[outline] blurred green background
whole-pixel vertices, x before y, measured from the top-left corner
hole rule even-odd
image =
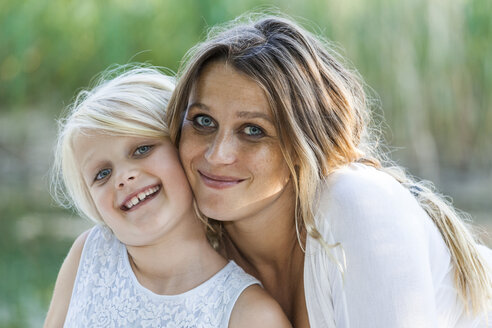
[[[36,1],[2,0],[0,6],[0,327],[38,327],[43,322],[58,269],[74,238],[90,224],[68,212],[57,208],[49,196],[47,178],[56,128],[55,119],[64,107],[69,104],[77,90],[88,85],[92,77],[112,64],[138,61],[166,67],[176,71],[185,52],[205,36],[207,27],[226,21],[248,10],[262,8],[263,2],[250,0],[179,0],[40,0]],[[382,126],[393,159],[419,177],[434,181],[442,192],[452,197],[457,207],[472,214],[476,225],[492,232],[492,0],[331,0],[289,1],[269,2],[282,11],[296,17],[309,29],[332,40],[360,72],[379,99],[382,107],[374,113],[378,119],[384,116],[385,122]]]

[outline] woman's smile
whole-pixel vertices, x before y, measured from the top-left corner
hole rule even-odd
[[[222,176],[214,175],[210,173],[199,170],[197,171],[202,179],[202,180],[205,185],[211,188],[218,189],[224,189],[235,186],[246,180],[247,179],[242,179],[230,176]]]
[[[288,197],[289,201],[294,192],[282,193],[290,184],[290,172],[282,154],[276,128],[266,95],[256,82],[222,62],[212,62],[204,68],[189,98],[188,108],[182,128],[179,150],[182,163],[191,185],[200,210],[207,216],[218,220],[231,221],[263,213],[266,207],[275,212],[286,204],[278,198]]]

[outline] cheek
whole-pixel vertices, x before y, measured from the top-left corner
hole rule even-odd
[[[268,145],[259,149],[253,154],[255,154],[253,162],[258,163],[258,166],[267,171],[275,171],[282,170],[287,167],[287,165],[278,146],[274,145]]]
[[[197,156],[200,152],[200,150],[203,146],[204,141],[199,136],[195,136],[193,132],[189,128],[183,127],[182,133],[179,145],[179,155],[181,162],[186,170],[187,170],[193,157]]]
[[[264,176],[263,180],[265,184],[276,182],[280,184],[285,184],[289,180],[290,172],[281,151],[277,145],[269,145],[254,152],[250,152],[249,154],[256,154],[253,156],[248,156],[246,157],[250,164],[250,167],[256,172]]]
[[[156,172],[155,174],[160,176],[166,192],[172,194],[172,197],[180,196],[184,201],[189,197],[191,202],[191,192],[185,172],[178,156],[178,153],[173,146],[172,150],[165,152],[160,156],[153,156],[154,160],[150,161],[146,164],[149,171]]]
[[[113,208],[113,204],[108,192],[106,192],[102,189],[99,189],[96,191],[91,192],[91,194],[92,198],[97,210],[100,214],[103,217],[107,216],[108,212]]]

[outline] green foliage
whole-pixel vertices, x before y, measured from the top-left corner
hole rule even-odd
[[[333,40],[345,50],[344,55],[350,59],[380,97],[387,122],[392,129],[387,135],[393,145],[410,146],[403,156],[418,158],[415,166],[437,165],[438,161],[464,168],[489,165],[492,149],[489,141],[492,128],[492,39],[491,35],[492,15],[492,3],[488,0],[456,0],[448,1],[407,0],[403,1],[377,0],[326,1],[314,0],[307,2],[277,0],[271,3],[284,12],[300,19],[308,28]],[[23,1],[5,0],[0,6],[0,110],[5,111],[20,110],[43,104],[51,108],[51,115],[58,113],[72,98],[76,90],[88,85],[92,77],[112,64],[140,61],[177,70],[180,60],[188,49],[205,36],[207,27],[227,21],[248,10],[271,8],[262,6],[262,2],[253,0],[232,1],[222,0],[145,0],[141,1],[119,0],[55,0]]]
[[[76,234],[86,228],[69,219],[66,212],[54,209],[39,176],[47,170],[53,129],[49,124],[71,100],[79,89],[87,86],[95,75],[114,63],[144,62],[177,70],[186,51],[205,37],[208,27],[225,22],[247,11],[269,9],[259,0],[36,0],[1,0],[0,9],[0,174],[4,174],[0,188],[0,209],[2,226],[0,239],[0,327],[20,327],[39,326],[47,309],[57,272]],[[483,200],[477,207],[484,209],[484,221],[489,219],[490,197],[487,192],[490,183],[483,176],[490,173],[492,161],[492,1],[488,0],[274,0],[269,3],[297,19],[310,30],[331,40],[361,74],[374,94],[380,98],[381,109],[375,108],[376,113],[383,112],[388,127],[385,131],[386,140],[393,146],[406,148],[393,154],[420,176],[436,179],[443,175],[443,184],[451,180],[451,175],[439,174],[438,167],[446,167],[455,172],[478,172],[477,183],[485,181],[483,190],[473,186],[468,190],[458,181],[460,199]]]
[[[56,238],[50,230],[49,220],[52,220],[54,214],[60,216],[60,211],[55,211],[47,205],[46,199],[42,198],[39,203],[33,198],[22,196],[22,194],[13,190],[10,197],[1,201],[0,206],[2,210],[2,228],[0,232],[0,275],[0,327],[23,327],[38,326],[44,318],[52,293],[55,279],[58,271],[72,241],[68,238]],[[64,220],[59,220],[59,224],[65,224]]]

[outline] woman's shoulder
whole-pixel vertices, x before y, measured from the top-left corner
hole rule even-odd
[[[370,207],[364,209],[369,210],[377,205],[396,205],[402,202],[415,201],[410,192],[397,181],[397,180],[387,173],[373,167],[362,164],[354,163],[335,170],[329,175],[322,186],[319,199],[321,207],[328,202],[331,205],[350,205],[350,208],[365,207]]]
[[[358,163],[353,163],[342,167],[332,172],[326,179],[323,188],[324,193],[339,194],[343,194],[347,193],[353,195],[370,192],[376,190],[380,192],[384,192],[393,191],[397,189],[403,188],[392,176],[374,167]]]
[[[417,201],[409,191],[390,175],[378,169],[362,164],[350,164],[335,171],[327,177],[320,193],[318,209],[318,224],[323,224],[326,220],[333,233],[347,234],[353,236],[358,231],[363,235],[384,229],[391,229],[393,233],[412,230],[418,233],[428,222],[426,213],[419,205]]]

